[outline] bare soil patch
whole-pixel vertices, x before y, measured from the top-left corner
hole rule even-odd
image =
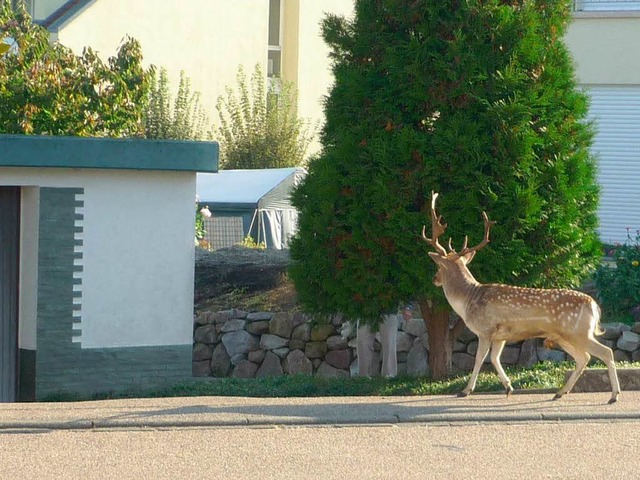
[[[236,308],[252,311],[266,310],[273,311],[291,310],[296,308],[296,299],[295,290],[287,275],[289,255],[287,250],[264,250],[236,246],[213,251],[196,248],[195,277],[195,312],[206,310],[221,310]]]

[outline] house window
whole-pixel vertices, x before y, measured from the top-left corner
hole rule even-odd
[[[640,10],[640,0],[574,0],[574,11],[629,11]]]
[[[281,73],[282,41],[282,10],[281,6],[283,0],[270,0],[269,5],[268,45],[268,63],[267,72],[269,77],[279,77]]]

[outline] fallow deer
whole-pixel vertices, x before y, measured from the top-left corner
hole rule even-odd
[[[500,284],[481,284],[473,276],[467,267],[478,251],[489,243],[489,231],[493,223],[483,211],[484,227],[484,239],[477,245],[468,249],[468,238],[465,237],[462,249],[458,252],[453,249],[449,240],[448,251],[439,242],[438,238],[445,232],[447,225],[442,223],[442,217],[437,215],[435,205],[438,194],[432,192],[430,212],[432,228],[432,238],[427,238],[424,226],[422,232],[423,239],[435,248],[436,252],[428,252],[439,268],[433,280],[436,286],[442,286],[446,297],[453,310],[463,319],[468,328],[478,336],[478,345],[473,371],[466,387],[458,396],[467,396],[474,390],[478,374],[487,354],[491,349],[491,361],[509,396],[514,390],[500,363],[500,355],[506,343],[537,337],[556,343],[574,358],[576,366],[566,383],[553,398],[558,399],[570,392],[592,355],[602,360],[607,367],[612,390],[611,403],[617,402],[620,389],[612,350],[599,342],[593,337],[603,333],[600,327],[600,309],[594,299],[583,293],[566,289],[552,289],[524,288]]]

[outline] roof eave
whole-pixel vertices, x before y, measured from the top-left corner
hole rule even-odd
[[[126,139],[24,135],[0,135],[0,150],[4,153],[0,158],[0,167],[63,168],[83,168],[104,169],[186,171],[214,173],[218,171],[219,147],[218,142],[203,142],[164,140]]]
[[[37,22],[37,23],[46,28],[53,34],[57,34],[59,30],[83,10],[97,0],[69,0],[45,19]]]

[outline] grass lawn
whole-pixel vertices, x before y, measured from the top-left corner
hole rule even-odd
[[[143,394],[115,395],[104,393],[87,398],[63,393],[47,397],[44,401],[72,401],[143,397],[152,398],[202,396],[288,397],[347,396],[401,396],[455,394],[465,388],[469,374],[465,374],[452,377],[443,381],[434,381],[427,377],[402,376],[390,379],[379,377],[332,378],[304,375],[283,376],[254,379],[218,378],[195,378],[168,388]],[[574,368],[573,362],[556,363],[552,362],[542,362],[531,368],[514,367],[505,369],[515,390],[557,390],[563,385],[565,372]],[[479,375],[475,391],[480,392],[504,391],[492,366],[488,366]],[[640,363],[617,364],[619,368],[640,368]],[[603,364],[595,363],[589,368],[604,368]]]

